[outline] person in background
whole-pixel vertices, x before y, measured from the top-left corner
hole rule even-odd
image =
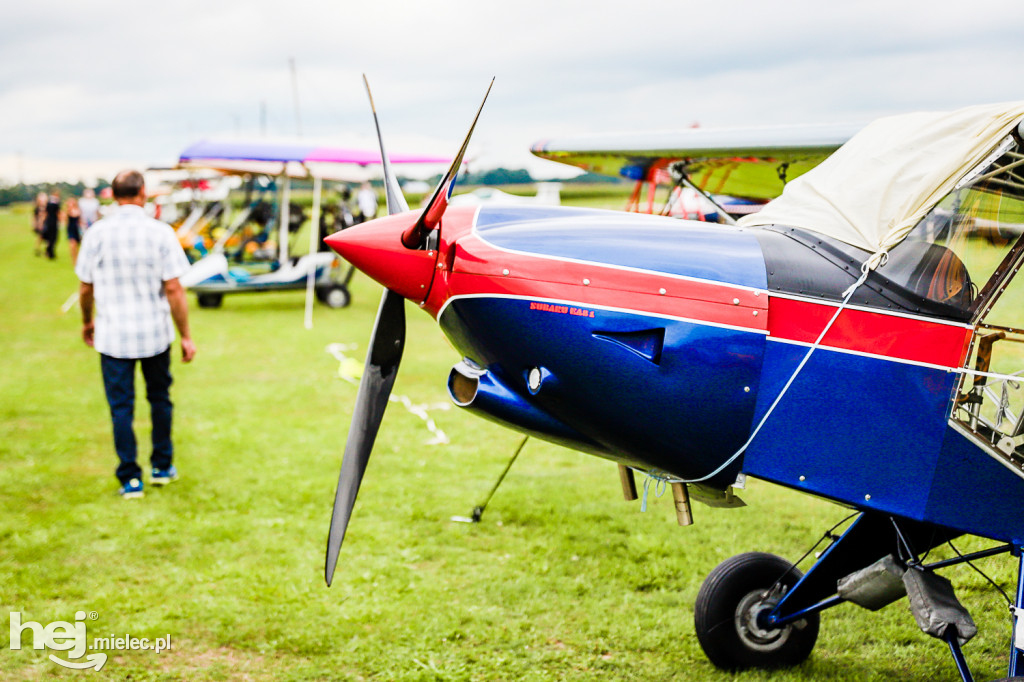
[[[336,225],[337,230],[350,228],[356,222],[350,206],[351,198],[351,191],[348,185],[341,185],[339,189],[339,197],[337,207],[338,226]]]
[[[81,238],[81,231],[80,227],[81,213],[78,201],[73,195],[67,200],[64,212],[66,224],[66,230],[72,264],[76,264]]]
[[[36,235],[35,256],[41,256],[44,240],[43,235],[47,201],[49,196],[44,192],[39,192],[36,197],[34,206],[33,219],[33,230]]]
[[[84,190],[83,196],[79,202],[79,206],[81,213],[81,226],[83,231],[88,229],[94,223],[99,219],[99,210],[100,204],[93,189],[88,188]]]
[[[61,199],[59,190],[55,188],[49,196],[45,208],[45,214],[43,220],[43,227],[42,234],[43,240],[46,244],[46,254],[48,258],[52,260],[56,258],[55,248],[59,233],[59,222],[61,210]]]
[[[356,200],[360,215],[359,222],[364,222],[375,218],[377,211],[377,196],[369,182],[364,182],[357,194]]]
[[[136,363],[141,364],[152,421],[151,485],[167,485],[178,477],[173,461],[170,350],[176,326],[180,336],[182,362],[191,362],[197,352],[189,328],[187,300],[179,278],[190,266],[171,226],[146,216],[144,178],[138,171],[123,171],[112,181],[116,208],[86,231],[75,270],[80,282],[79,299],[83,322],[82,335],[84,342],[99,352],[104,386],[113,424],[114,444],[120,463],[116,470],[123,499],[143,497],[142,473],[137,461],[137,446],[133,426]]]

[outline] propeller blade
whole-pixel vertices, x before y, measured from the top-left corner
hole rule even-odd
[[[369,99],[378,138],[382,162],[387,206],[389,215],[408,211],[409,208],[392,169],[389,158],[386,151],[372,94],[365,74],[363,74],[364,83]]]
[[[423,243],[428,233],[437,227],[446,209],[457,179],[458,174],[475,127],[495,80],[493,77],[491,82],[463,143],[451,166],[442,178],[422,214],[415,224],[402,235],[402,242],[408,248],[419,248]]]
[[[359,488],[395,381],[403,350],[406,332],[405,323],[404,298],[385,288],[381,301],[359,389],[343,458],[331,520],[325,564],[325,578],[327,585],[331,585],[341,547]]]

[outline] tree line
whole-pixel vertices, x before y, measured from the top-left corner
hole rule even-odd
[[[65,197],[73,195],[81,196],[86,188],[85,184],[80,181],[74,184],[65,182],[47,183],[37,183],[31,184],[19,183],[15,185],[7,186],[0,185],[0,206],[6,206],[14,203],[27,202],[32,202],[38,193],[43,192],[48,194],[56,188]],[[110,184],[101,180],[94,188],[98,192]]]
[[[85,188],[85,184],[80,181],[73,184],[65,182],[25,184],[21,183],[9,186],[0,185],[0,206],[6,206],[15,203],[32,201],[39,192],[49,193],[55,188],[59,190],[63,196],[81,196]],[[534,178],[527,169],[494,168],[475,172],[468,172],[460,179],[460,183],[488,186],[526,184],[548,181]],[[562,179],[555,180],[564,183],[621,183],[621,179],[590,173],[585,173],[580,176],[566,180]],[[95,188],[97,192],[110,185],[106,180],[100,180]],[[441,173],[427,181],[435,185],[441,178]]]

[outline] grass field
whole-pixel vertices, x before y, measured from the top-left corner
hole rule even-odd
[[[670,495],[650,500],[647,513],[622,501],[614,464],[531,440],[477,526],[450,522],[482,500],[519,442],[519,435],[452,409],[430,411],[452,443],[432,446],[423,421],[393,403],[388,411],[360,495],[332,589],[323,584],[323,555],[334,490],[356,387],[338,378],[339,362],[324,350],[331,343],[358,344],[349,354],[362,363],[380,288],[357,274],[350,309],[316,308],[314,330],[303,329],[302,295],[291,293],[228,297],[222,310],[191,309],[199,355],[192,365],[175,364],[176,444],[181,481],[131,502],[117,498],[111,431],[96,354],[80,341],[77,309],[63,315],[59,309],[76,285],[63,241],[57,263],[33,257],[28,217],[20,209],[0,212],[0,368],[0,616],[19,611],[26,622],[72,621],[79,610],[96,614],[85,622],[90,636],[172,637],[168,651],[113,651],[101,672],[64,670],[30,645],[13,651],[0,622],[0,679],[236,680],[921,680],[956,679],[945,645],[920,633],[903,600],[874,615],[849,604],[824,613],[818,647],[807,662],[789,672],[720,673],[706,661],[693,634],[692,605],[702,580],[722,559],[754,549],[796,559],[847,510],[754,480],[743,496],[750,506],[735,511],[695,507],[696,526],[677,528]],[[409,309],[409,342],[395,391],[418,404],[446,404],[446,372],[459,359],[427,316]],[[979,680],[1003,676],[1008,634],[1006,607],[999,596],[966,566],[947,571],[982,630],[965,649]],[[1013,561],[1003,557],[980,562],[1002,585],[1012,583]],[[136,420],[141,452],[147,455],[148,413],[143,400]],[[988,544],[964,540],[964,551]]]

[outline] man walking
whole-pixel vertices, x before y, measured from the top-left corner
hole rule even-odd
[[[176,326],[181,338],[182,361],[189,363],[197,352],[189,330],[187,300],[179,278],[190,266],[170,226],[144,215],[145,193],[143,176],[138,171],[123,171],[112,182],[113,197],[118,205],[111,215],[96,222],[84,235],[75,271],[80,281],[80,303],[83,319],[82,339],[100,353],[103,381],[113,423],[114,445],[120,461],[116,471],[122,498],[143,497],[144,489],[133,428],[135,364],[141,364],[152,421],[151,483],[160,487],[176,479],[171,436],[172,412],[169,390],[172,380],[170,369],[170,349]]]

